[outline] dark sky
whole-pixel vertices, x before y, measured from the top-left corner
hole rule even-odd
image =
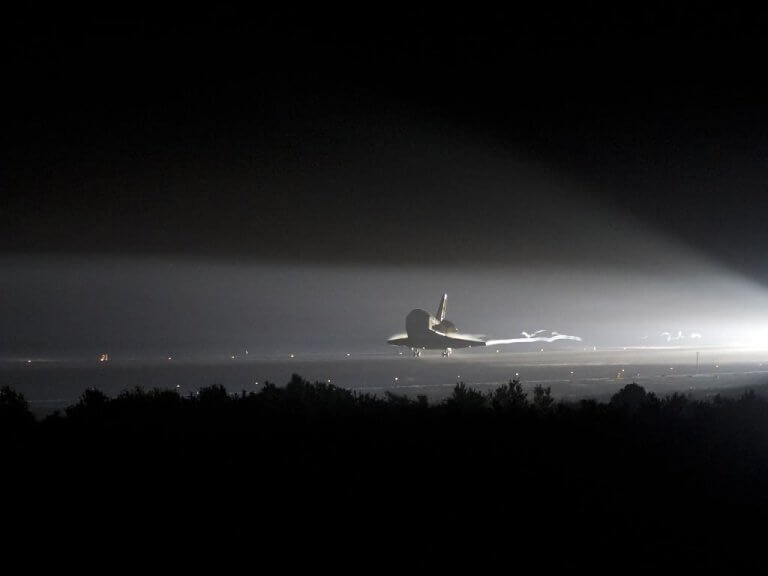
[[[766,41],[761,18],[747,13],[704,16],[686,12],[517,11],[500,14],[404,12],[212,16],[161,21],[57,19],[3,22],[1,31],[3,128],[0,132],[0,315],[0,352],[30,355],[69,350],[130,350],[162,355],[185,348],[222,354],[248,346],[264,351],[366,348],[378,350],[412,307],[433,309],[441,292],[451,293],[451,315],[463,330],[504,338],[538,327],[579,334],[592,343],[637,343],[640,336],[675,330],[702,331],[722,342],[765,339],[768,269],[768,163]]]
[[[749,14],[703,17],[682,13],[517,13],[506,14],[357,18],[335,14],[176,22],[11,22],[4,24],[4,112],[0,245],[5,253],[43,252],[174,255],[296,262],[417,262],[439,256],[450,261],[502,261],[573,257],[555,230],[577,231],[587,247],[605,225],[602,208],[642,222],[744,270],[760,265],[766,251],[766,92],[762,70],[767,47],[763,32]],[[549,233],[522,247],[521,239],[542,228]]]

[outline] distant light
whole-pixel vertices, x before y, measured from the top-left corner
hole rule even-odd
[[[168,356],[168,360],[171,361],[172,360],[172,356]]]
[[[246,348],[245,353],[247,355],[248,355],[248,351]]]
[[[327,383],[331,384],[329,383],[331,383],[331,379],[329,377],[327,380]]]
[[[346,353],[346,357],[350,357],[352,355],[350,353]]]
[[[27,361],[28,364],[32,362],[31,358],[30,360],[29,358]]]
[[[544,349],[542,348],[540,348],[540,352],[544,352]]]
[[[231,359],[235,359],[235,355],[233,355],[232,354]]]
[[[394,380],[396,383],[399,379],[400,378],[396,376],[395,378],[394,376]]]
[[[294,358],[294,354],[290,354],[290,358]]]
[[[574,373],[574,371],[570,371],[570,374],[573,375]]]
[[[519,376],[519,372],[516,372],[515,375],[517,378]]]
[[[499,350],[497,349],[494,351],[497,353],[499,353]]]

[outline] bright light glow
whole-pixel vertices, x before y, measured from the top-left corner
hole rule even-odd
[[[582,341],[582,338],[578,336],[560,334],[556,332],[552,332],[553,335],[549,337],[530,337],[506,339],[502,339],[488,340],[485,344],[490,346],[502,344],[528,343],[529,342],[546,342],[550,343],[555,341],[562,340]]]

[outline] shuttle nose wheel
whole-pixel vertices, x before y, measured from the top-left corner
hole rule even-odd
[[[442,352],[442,356],[444,357],[448,357],[451,355],[452,351],[452,349],[451,348],[447,348]]]
[[[411,355],[414,357],[420,357],[421,355],[421,350],[416,348],[411,348]]]

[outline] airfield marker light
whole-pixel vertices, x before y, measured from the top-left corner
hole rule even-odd
[[[394,379],[394,380],[396,383],[399,379],[399,377],[395,376]]]
[[[346,357],[350,357],[352,355],[350,353],[346,353]]]
[[[234,360],[235,359],[235,355],[232,355],[231,358],[232,359]]]
[[[294,358],[294,354],[290,354],[290,358]]]
[[[27,362],[29,364],[31,364],[32,360],[30,359],[28,359]]]

